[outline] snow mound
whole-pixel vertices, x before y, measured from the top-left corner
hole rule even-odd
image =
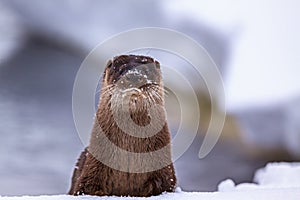
[[[268,163],[265,168],[257,170],[255,174],[254,181],[258,183],[260,185],[274,187],[299,187],[300,189],[300,163]]]
[[[300,163],[286,163],[282,162],[280,163],[271,163],[267,164],[264,168],[257,170],[254,177],[254,183],[244,183],[236,185],[233,180],[229,179],[221,182],[218,186],[218,191],[223,192],[238,190],[264,189],[276,189],[281,188],[279,189],[290,188],[297,188],[300,192]]]

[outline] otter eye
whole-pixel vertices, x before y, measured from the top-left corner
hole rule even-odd
[[[126,63],[125,65],[120,67],[119,70],[119,74],[121,75],[125,72],[126,68]]]

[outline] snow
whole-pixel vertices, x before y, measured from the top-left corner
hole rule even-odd
[[[299,199],[300,195],[300,163],[269,163],[266,167],[257,171],[254,180],[258,183],[244,183],[236,185],[233,180],[228,179],[220,183],[218,187],[219,192],[184,192],[179,188],[176,189],[175,193],[165,193],[161,195],[147,198],[137,197],[127,197],[105,196],[101,197],[89,196],[71,196],[67,195],[37,196],[9,197],[0,197],[0,200],[50,200],[54,199],[59,200],[115,200],[123,199],[132,200],[146,199],[151,200],[170,200],[168,199],[176,200],[187,199],[192,200],[201,199],[220,200],[251,199],[271,199],[275,200],[284,199],[294,200]]]
[[[300,163],[268,163],[266,167],[257,171],[255,175],[254,180],[256,182],[260,185],[271,187],[299,187],[300,189]]]
[[[117,197],[113,196],[111,197],[103,196],[105,197],[82,196],[76,196],[78,197],[65,195],[43,196],[34,196],[12,197],[4,197],[0,198],[2,200],[54,200],[52,199],[59,200],[118,200],[122,199],[131,200],[140,200],[144,199],[151,200],[184,200],[182,199],[193,200],[205,199],[216,200],[229,200],[242,199],[247,200],[247,199],[251,200],[256,199],[272,199],[274,200],[287,198],[288,200],[298,199],[300,195],[300,189],[291,188],[287,189],[265,190],[260,190],[258,189],[254,191],[242,191],[220,192],[183,192],[169,193],[163,194],[159,196],[153,196],[148,198],[136,197]]]
[[[267,164],[264,168],[257,170],[254,177],[254,183],[243,183],[236,185],[233,180],[229,179],[221,182],[218,186],[218,191],[225,192],[237,190],[263,189],[273,190],[278,189],[294,188],[300,191],[300,163],[287,163],[281,162],[283,163],[271,163]]]
[[[181,200],[185,199],[192,200],[206,199],[215,200],[229,200],[242,199],[247,200],[247,199],[251,200],[256,199],[272,199],[274,200],[287,198],[288,200],[298,199],[300,195],[300,190],[295,188],[287,188],[289,189],[262,190],[258,189],[254,191],[241,191],[219,192],[183,192],[169,193],[163,194],[159,196],[153,196],[148,198],[136,197],[117,197],[113,196],[111,197],[103,196],[105,197],[82,196],[77,196],[77,197],[65,195],[45,196],[35,196],[13,197],[4,197],[0,198],[2,200],[53,200],[51,199],[60,200],[117,200],[121,199],[132,200],[140,200],[144,199],[151,200]]]

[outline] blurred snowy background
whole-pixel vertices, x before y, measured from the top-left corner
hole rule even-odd
[[[210,114],[210,103],[202,83],[194,84],[198,92],[202,118],[199,134],[190,148],[175,164],[180,187],[186,191],[215,191],[219,182],[228,178],[232,179],[237,183],[251,181],[255,170],[263,166],[270,161],[295,161],[300,159],[300,70],[299,54],[300,50],[299,2],[295,0],[279,1],[216,1],[176,0],[154,1],[147,0],[143,1],[133,0],[124,1],[68,0],[55,1],[51,0],[0,0],[0,178],[0,195],[8,195],[63,194],[68,190],[72,171],[79,153],[83,148],[74,126],[72,115],[72,88],[76,73],[85,56],[96,45],[115,34],[133,28],[153,26],[173,29],[187,34],[204,46],[217,64],[224,78],[227,98],[227,117],[222,137],[213,150],[206,158],[199,160],[197,156]],[[171,124],[171,130],[176,130],[176,123]]]

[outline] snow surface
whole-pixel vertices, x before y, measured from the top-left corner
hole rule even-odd
[[[247,199],[271,199],[275,200],[284,199],[295,200],[300,198],[300,163],[270,163],[264,168],[257,171],[255,175],[255,181],[258,183],[244,183],[237,185],[230,179],[221,182],[218,187],[219,191],[217,192],[184,192],[179,188],[177,188],[175,193],[165,193],[159,196],[153,196],[148,198],[136,197],[118,197],[112,196],[110,197],[106,196],[102,197],[88,196],[74,196],[64,195],[42,196],[5,197],[0,197],[0,200],[46,200],[50,199],[65,200],[73,200],[77,199],[90,200],[98,199],[101,200],[107,199],[111,200],[126,199],[132,199],[136,200],[141,199],[157,200],[159,199],[166,200],[170,199],[174,200],[181,199],[187,199],[191,200],[198,199],[224,200]]]
[[[292,188],[287,189],[283,189],[263,190],[257,189],[257,190],[225,192],[183,192],[171,193],[163,194],[159,196],[155,196],[147,198],[138,197],[107,197],[79,196],[75,197],[66,195],[46,196],[40,196],[32,197],[34,196],[14,197],[4,197],[0,198],[2,200],[54,200],[52,199],[59,200],[107,200],[105,199],[112,200],[124,199],[131,200],[137,200],[141,199],[154,200],[184,200],[182,199],[193,200],[205,199],[216,200],[228,200],[243,199],[247,200],[247,199],[251,200],[256,199],[254,200],[261,199],[273,199],[271,200],[285,199],[286,198],[290,200],[299,199],[300,193],[300,189]]]

